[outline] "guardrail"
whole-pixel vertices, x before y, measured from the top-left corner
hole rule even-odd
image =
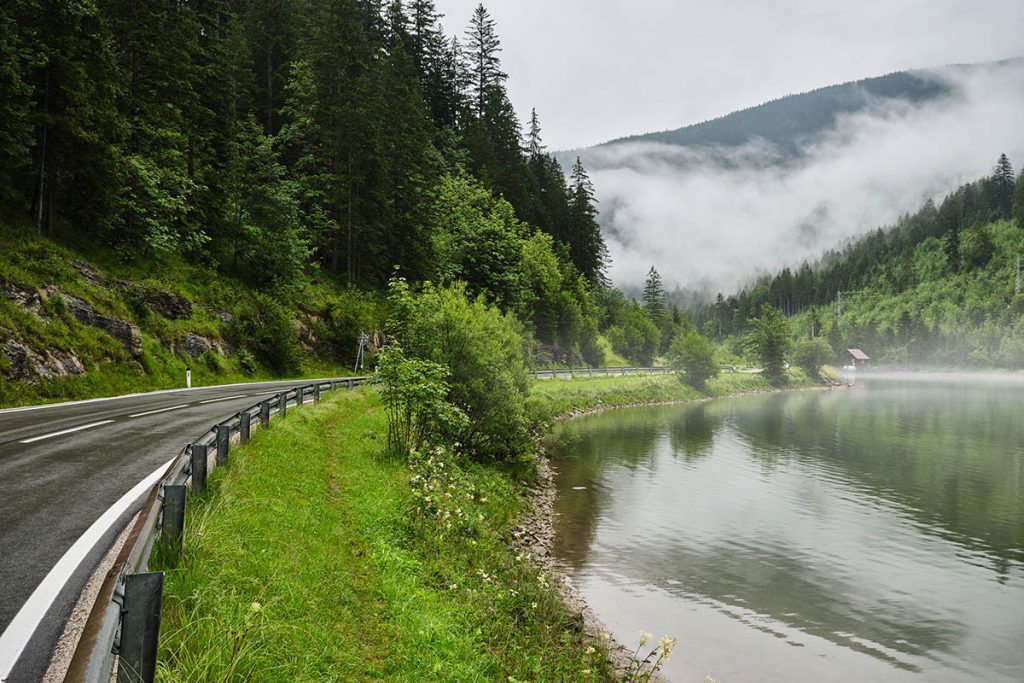
[[[611,367],[595,368],[587,367],[540,370],[532,371],[528,374],[537,379],[567,378],[601,376],[623,376],[649,374],[670,374],[674,371],[670,367],[662,366],[654,366],[650,367]]]
[[[65,680],[77,683],[110,683],[116,669],[118,683],[150,682],[154,680],[163,591],[163,572],[145,572],[153,548],[171,563],[180,555],[186,507],[186,491],[189,484],[195,494],[205,490],[207,475],[212,466],[226,465],[233,437],[246,444],[254,428],[268,428],[272,415],[284,416],[289,406],[320,401],[321,391],[355,387],[365,383],[369,377],[354,377],[322,381],[289,389],[245,409],[219,423],[179,451],[161,479],[150,491],[112,567],[106,574],[71,661]]]
[[[195,494],[204,491],[209,470],[227,464],[232,440],[236,437],[241,444],[248,442],[254,429],[269,427],[272,415],[286,416],[289,405],[303,405],[308,397],[314,403],[319,402],[321,391],[360,386],[368,381],[369,377],[352,377],[318,382],[290,389],[251,406],[220,422],[179,451],[159,482],[150,490],[119,554],[104,579],[69,666],[65,681],[76,683],[110,683],[116,669],[118,683],[148,683],[154,680],[163,594],[163,572],[146,572],[150,556],[155,550],[168,562],[174,563],[181,554],[188,486]],[[669,374],[672,369],[664,367],[616,367],[612,368],[574,368],[531,371],[530,376],[540,379],[651,374]]]

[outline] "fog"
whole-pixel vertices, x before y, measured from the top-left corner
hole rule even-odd
[[[888,381],[902,383],[914,382],[919,383],[1005,385],[1017,386],[1024,385],[1024,374],[1014,373],[984,372],[962,370],[953,368],[947,368],[922,371],[911,371],[873,370],[852,371],[843,369],[841,373],[847,380],[856,383],[857,380],[878,381]]]
[[[750,280],[753,274],[816,259],[827,249],[840,246],[846,239],[894,222],[903,213],[916,211],[927,198],[939,199],[960,184],[990,173],[1000,152],[1008,154],[1017,171],[1024,160],[1024,61],[1018,59],[1010,66],[982,68],[963,73],[931,72],[954,85],[952,96],[917,107],[878,102],[858,114],[841,118],[833,130],[802,147],[799,161],[780,164],[783,154],[763,140],[738,148],[698,150],[663,144],[620,143],[584,152],[601,204],[603,227],[613,261],[610,271],[614,283],[627,286],[641,282],[650,266],[656,265],[667,285],[728,292]]]

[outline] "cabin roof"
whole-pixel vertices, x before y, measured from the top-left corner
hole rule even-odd
[[[861,349],[851,348],[846,350],[854,359],[859,360],[871,360]]]

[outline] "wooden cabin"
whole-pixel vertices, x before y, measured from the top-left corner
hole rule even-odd
[[[855,348],[846,349],[845,365],[852,366],[857,369],[862,369],[866,368],[870,359],[862,350]]]

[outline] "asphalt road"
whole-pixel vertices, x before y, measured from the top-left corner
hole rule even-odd
[[[0,634],[4,631],[46,574],[90,525],[131,488],[216,423],[257,402],[287,388],[311,383],[300,381],[201,388],[23,410],[0,411]],[[38,680],[44,672],[56,640],[89,574],[106,550],[105,546],[92,553],[74,575],[36,632],[9,680]],[[115,536],[111,533],[100,545],[109,546]]]

